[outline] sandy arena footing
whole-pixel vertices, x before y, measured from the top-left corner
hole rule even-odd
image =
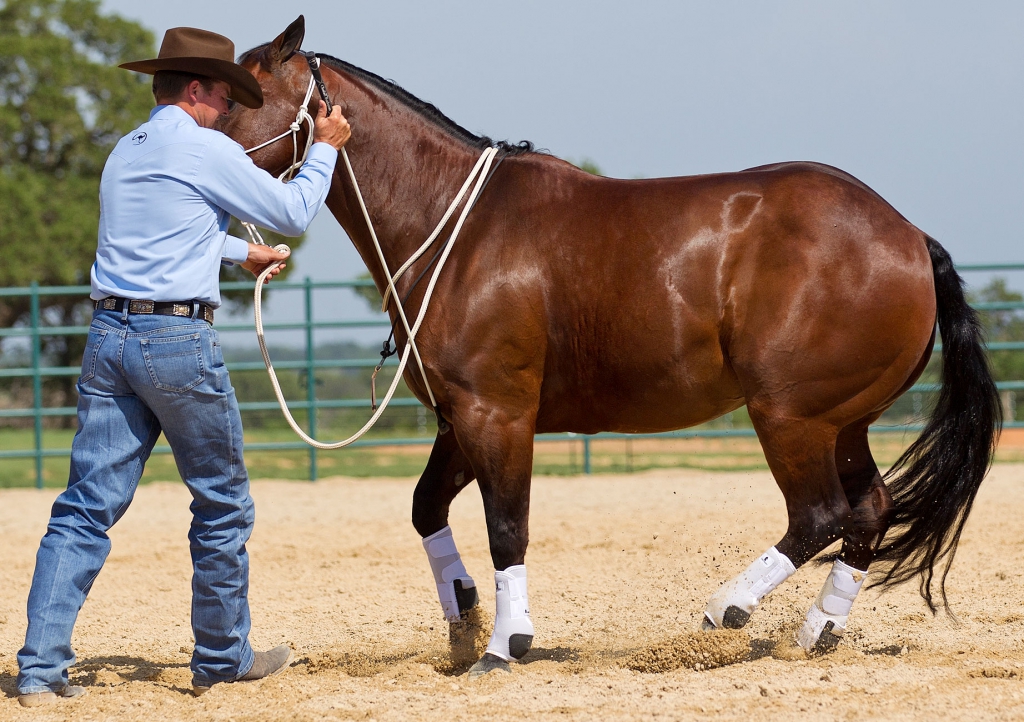
[[[534,481],[529,554],[531,609],[537,633],[533,651],[508,674],[497,672],[470,683],[465,658],[453,660],[427,561],[409,520],[413,480],[328,480],[317,483],[256,481],[257,525],[250,547],[253,642],[258,649],[290,642],[297,660],[285,675],[261,682],[218,686],[198,700],[190,695],[190,566],[187,543],[189,495],[181,484],[161,483],[140,487],[133,506],[112,533],[113,551],[80,616],[75,639],[78,662],[71,680],[90,688],[87,697],[36,710],[19,709],[15,696],[16,652],[24,636],[24,608],[36,551],[55,491],[0,490],[0,538],[5,559],[0,580],[0,720],[443,720],[852,719],[937,719],[1007,720],[1024,718],[1024,465],[999,464],[984,483],[947,586],[959,623],[929,613],[913,584],[885,593],[863,591],[855,605],[848,633],[835,653],[809,660],[786,643],[826,577],[828,567],[809,564],[766,600],[745,630],[711,638],[695,635],[705,603],[714,590],[780,537],[786,527],[783,500],[768,472],[720,473],[669,471],[587,478],[539,478]],[[486,643],[493,606],[492,576],[479,492],[472,485],[453,504],[452,525],[468,568],[481,588],[481,633],[463,629],[466,645]]]

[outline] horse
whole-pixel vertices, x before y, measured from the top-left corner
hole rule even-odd
[[[449,255],[416,340],[438,413],[439,430],[412,499],[412,524],[423,539],[445,617],[454,626],[479,602],[475,582],[463,564],[447,519],[451,501],[475,479],[481,492],[496,586],[496,611],[490,643],[469,672],[474,677],[523,659],[534,641],[525,566],[534,439],[536,433],[663,432],[701,424],[746,405],[769,467],[785,498],[789,526],[780,540],[710,598],[700,627],[708,631],[743,628],[764,597],[815,556],[841,538],[841,550],[795,638],[808,653],[828,652],[841,640],[855,599],[875,562],[874,584],[889,586],[919,577],[920,593],[934,614],[936,574],[942,603],[949,607],[944,583],[975,495],[991,462],[1003,418],[978,323],[948,252],[861,181],[836,168],[811,162],[784,162],[736,172],[686,177],[624,180],[593,176],[524,142],[516,145],[475,135],[392,82],[329,55],[318,54],[326,91],[353,126],[348,153],[390,270],[399,267],[431,232],[483,150],[496,148],[497,162]],[[310,65],[299,51],[305,31],[301,16],[274,40],[240,56],[262,86],[267,103],[258,111],[236,106],[218,127],[248,149],[287,129],[310,84]],[[931,358],[937,326],[942,340],[941,391],[922,433],[883,477],[868,444],[868,428],[919,378]],[[337,170],[325,204],[353,241],[382,295],[388,287],[350,179]],[[387,312],[420,307],[426,284],[418,282],[438,257],[428,251],[398,281]],[[253,162],[275,175],[292,163],[292,144],[284,141],[256,150]],[[424,380],[411,364],[403,378],[417,399],[431,406]],[[401,349],[407,333],[397,324],[395,341]]]

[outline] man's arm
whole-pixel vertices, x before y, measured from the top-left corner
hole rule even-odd
[[[336,105],[330,117],[326,116],[322,100],[315,123],[314,140],[306,162],[292,181],[284,184],[256,166],[238,145],[226,138],[212,141],[193,182],[198,191],[209,201],[240,219],[289,236],[301,235],[323,205],[329,189],[338,151],[350,138],[350,128]]]
[[[240,219],[288,235],[301,235],[325,201],[338,152],[351,136],[349,124],[336,105],[328,117],[325,105],[321,99],[314,125],[314,141],[307,160],[294,180],[285,184],[256,167],[235,142],[219,143],[210,155],[222,154],[222,158],[206,158],[196,177],[196,187],[205,198]],[[246,242],[228,235],[223,258],[239,263],[257,277],[269,264],[285,260],[291,253],[281,253],[270,247]],[[282,263],[266,278],[267,283],[284,268],[286,264]]]

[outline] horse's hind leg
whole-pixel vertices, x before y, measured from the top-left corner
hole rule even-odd
[[[455,432],[437,436],[427,465],[414,491],[412,515],[413,525],[423,538],[423,545],[430,563],[442,608],[447,621],[451,623],[459,622],[479,602],[475,583],[466,570],[454,541],[448,518],[450,505],[455,496],[474,479],[473,470],[458,444]]]
[[[852,524],[843,541],[842,558],[849,564],[860,569],[867,569],[881,540],[888,530],[893,504],[870,450],[868,439],[868,425],[864,423],[854,427],[848,427],[841,432],[837,441],[836,454],[837,467],[843,488],[852,510]]]
[[[812,420],[794,420],[782,414],[759,413],[757,403],[750,403],[749,408],[770,468],[785,498],[789,519],[788,530],[780,542],[758,557],[743,573],[724,585],[712,597],[706,609],[702,629],[741,628],[764,597],[792,575],[796,569],[829,544],[844,534],[849,527],[850,508],[840,483],[834,455],[836,432],[830,425]]]
[[[870,451],[867,434],[868,422],[845,428],[840,434],[836,446],[836,463],[842,486],[852,510],[851,522],[843,538],[841,557],[835,561],[828,577],[797,635],[797,641],[806,651],[823,652],[828,651],[836,646],[844,632],[853,603],[863,584],[870,564],[877,548],[888,528],[892,510],[892,502]]]

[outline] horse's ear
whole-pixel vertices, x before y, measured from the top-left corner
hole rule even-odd
[[[299,15],[271,44],[269,55],[276,61],[282,63],[291,58],[300,47],[304,37],[305,27],[303,15]]]

